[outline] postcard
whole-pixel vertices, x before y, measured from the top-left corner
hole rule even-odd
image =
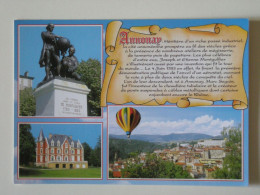
[[[140,185],[189,185],[244,186],[248,185],[248,130],[249,58],[249,23],[247,19],[187,19],[119,20],[16,20],[14,24],[15,52],[14,76],[15,80],[14,121],[14,182],[18,184],[47,184],[51,183],[72,184],[117,184]]]

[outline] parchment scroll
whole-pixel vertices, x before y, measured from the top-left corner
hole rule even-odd
[[[105,76],[101,96],[101,106],[106,106],[107,102],[118,104],[123,104],[131,102],[140,105],[162,105],[167,102],[172,103],[177,103],[178,107],[204,106],[211,105],[216,101],[233,101],[233,108],[238,109],[243,109],[247,108],[247,99],[243,81],[243,55],[245,46],[247,39],[247,32],[238,26],[226,26],[222,24],[214,24],[184,28],[177,28],[173,29],[165,28],[161,28],[156,25],[140,27],[132,27],[128,29],[121,28],[122,24],[120,21],[114,21],[109,24],[107,28],[105,45],[107,54]]]

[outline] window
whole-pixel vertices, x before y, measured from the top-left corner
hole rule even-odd
[[[54,146],[54,141],[52,139],[51,144],[51,146]]]
[[[80,149],[77,149],[77,154],[80,154]]]
[[[68,161],[68,156],[65,156],[64,161]]]
[[[57,161],[61,161],[61,156],[57,156]]]
[[[71,142],[71,147],[74,147],[74,142]]]
[[[57,153],[60,154],[60,149],[57,149]]]
[[[66,142],[65,144],[65,148],[68,148],[68,144]]]
[[[77,161],[80,161],[80,156],[77,156]]]
[[[78,144],[77,142],[77,148],[81,147],[80,146],[79,142]]]
[[[48,149],[46,147],[45,151],[46,155],[48,153]]]
[[[54,153],[54,149],[52,147],[51,151],[52,155]]]
[[[55,157],[53,156],[51,156],[51,161],[54,161],[55,159]]]
[[[68,154],[68,149],[65,149],[65,153]]]
[[[45,156],[45,160],[47,163],[48,159],[48,156]]]
[[[41,147],[40,152],[41,155],[43,153],[43,149]]]
[[[43,142],[40,142],[40,147],[43,147]]]
[[[71,153],[72,154],[74,154],[74,150],[72,148]]]
[[[60,147],[60,141],[58,139],[57,144],[57,146]]]

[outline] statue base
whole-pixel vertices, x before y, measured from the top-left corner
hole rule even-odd
[[[56,77],[51,80],[41,85],[35,90],[34,94],[36,98],[36,116],[62,117],[88,117],[87,106],[87,97],[90,91],[84,83],[70,79],[67,79],[59,77]]]

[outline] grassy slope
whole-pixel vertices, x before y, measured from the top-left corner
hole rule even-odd
[[[53,178],[51,177],[58,178],[100,178],[101,176],[101,169],[100,167],[98,168],[78,169],[47,169],[27,168],[21,168],[19,169],[19,173],[20,177],[31,177],[31,178],[35,177],[39,178],[40,177],[44,177],[44,178],[48,177]]]

